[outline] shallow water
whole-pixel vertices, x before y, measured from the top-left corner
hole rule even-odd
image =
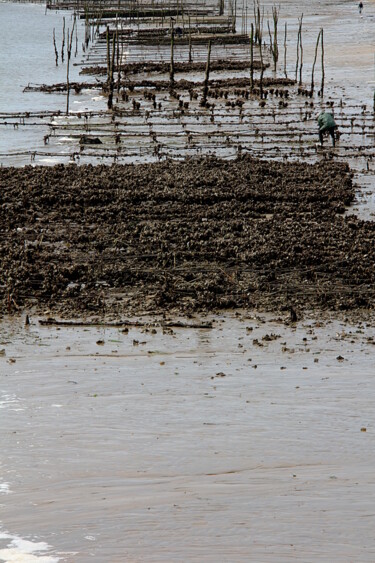
[[[63,22],[64,16],[66,21],[66,31],[73,26],[73,16],[68,12],[61,12],[46,11],[42,4],[0,2],[0,22],[2,31],[0,35],[0,114],[31,112],[66,112],[66,95],[53,93],[49,94],[34,92],[24,93],[24,88],[30,84],[54,84],[66,81],[66,54],[64,64],[61,63],[61,53]],[[30,162],[30,158],[21,157],[5,158],[8,153],[14,154],[32,150],[42,150],[44,146],[43,137],[49,132],[48,121],[34,119],[38,126],[21,126],[15,128],[0,121],[0,164],[24,164]],[[70,108],[72,112],[95,110],[100,110],[104,108],[103,98],[89,90],[78,95],[71,93]],[[78,19],[77,24],[77,57],[72,57],[70,68],[70,81],[80,80],[79,73],[80,67],[73,64],[82,60],[82,42],[84,38],[84,24]],[[59,64],[56,68],[53,42],[53,31],[54,27],[59,55]],[[74,38],[73,55],[75,54],[76,42]]]
[[[175,334],[151,333],[131,328],[128,334],[112,328],[40,328],[35,321],[26,329],[21,321],[3,322],[0,336],[6,355],[0,358],[0,389],[2,437],[1,480],[8,485],[1,499],[2,529],[12,537],[0,539],[4,547],[16,537],[51,545],[51,552],[34,552],[34,557],[48,556],[66,562],[111,561],[291,561],[374,561],[375,543],[372,532],[375,521],[372,505],[375,417],[373,407],[373,352],[375,329],[372,325],[306,320],[296,329],[268,316],[236,318],[228,315],[216,319],[212,330],[173,329]],[[0,550],[0,560],[8,561],[7,552]]]

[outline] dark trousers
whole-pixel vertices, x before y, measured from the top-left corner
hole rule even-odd
[[[332,139],[332,143],[334,147],[335,145],[335,127],[331,127],[324,130],[319,130],[319,136],[320,144],[323,145],[323,141],[324,133],[328,132],[330,135]]]

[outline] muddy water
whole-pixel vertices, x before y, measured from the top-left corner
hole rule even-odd
[[[109,328],[41,328],[35,321],[26,329],[21,321],[3,322],[1,327],[0,390],[2,449],[0,476],[1,514],[0,561],[120,562],[171,561],[374,561],[375,546],[373,535],[375,520],[372,508],[375,417],[373,407],[373,353],[375,329],[371,324],[305,320],[295,328],[269,316],[237,318],[229,315],[214,319],[213,330],[174,329],[174,334],[152,333],[131,328],[128,334]]]

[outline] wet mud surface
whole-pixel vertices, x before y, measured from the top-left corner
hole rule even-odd
[[[192,312],[238,307],[253,307],[269,310],[295,308],[349,309],[372,306],[375,276],[374,223],[342,214],[356,196],[349,166],[330,162],[314,165],[265,162],[246,157],[229,162],[207,159],[134,166],[58,166],[51,168],[0,169],[0,292],[2,312],[12,312],[33,306],[68,315],[176,311],[188,315]]]
[[[372,563],[375,548],[372,503],[375,417],[374,411],[373,358],[375,323],[311,317],[293,325],[285,322],[287,315],[260,315],[250,311],[208,317],[213,329],[173,328],[172,332],[163,330],[164,317],[151,318],[150,328],[133,326],[126,332],[119,327],[43,327],[33,315],[27,328],[20,318],[4,319],[0,326],[0,407],[2,426],[0,560],[38,563],[139,562],[258,562],[329,561]]]

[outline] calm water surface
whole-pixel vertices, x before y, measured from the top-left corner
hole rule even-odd
[[[0,2],[0,23],[1,27],[0,42],[0,114],[23,112],[66,111],[66,96],[62,94],[48,94],[35,92],[25,93],[24,88],[29,84],[54,84],[66,81],[66,64],[61,64],[61,52],[63,21],[64,16],[66,21],[66,30],[73,25],[72,13],[47,11],[44,6],[39,4]],[[13,128],[0,119],[0,164],[10,164],[9,159],[4,155],[31,150],[43,150],[43,137],[48,131],[47,123],[36,126]],[[71,92],[70,110],[74,112],[104,108],[103,99],[91,91],[84,91],[78,96]],[[79,73],[80,67],[73,64],[82,61],[82,43],[84,36],[84,23],[78,20],[78,56],[72,59],[70,67],[70,81],[80,80]],[[53,31],[55,27],[56,41],[59,52],[59,66],[56,68],[53,41]],[[17,159],[13,158],[11,164],[17,164]]]

